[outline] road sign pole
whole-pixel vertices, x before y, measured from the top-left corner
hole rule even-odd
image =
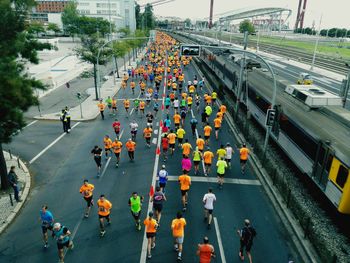
[[[81,99],[79,99],[80,103],[80,107],[81,119],[83,119],[82,105]]]

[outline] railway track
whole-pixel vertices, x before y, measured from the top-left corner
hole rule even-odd
[[[313,57],[313,55],[300,49],[287,47],[279,45],[259,43],[259,50],[267,53],[276,54],[286,58],[311,65]],[[328,57],[321,54],[316,55],[314,66],[325,69],[339,74],[346,75],[349,71],[345,64],[346,62],[345,60],[336,58]],[[231,42],[239,45],[243,45],[243,38],[238,37],[236,36],[231,37]],[[223,35],[219,38],[223,41],[230,41],[228,36]],[[256,43],[248,43],[248,47],[255,49],[256,47]],[[205,36],[205,34],[200,32],[191,32],[192,34],[196,34]],[[213,33],[210,37],[214,37]]]

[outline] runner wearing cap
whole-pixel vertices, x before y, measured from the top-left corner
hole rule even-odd
[[[151,248],[152,250],[155,246],[155,241],[156,231],[158,226],[157,222],[153,217],[153,213],[151,210],[148,215],[148,218],[145,219],[143,223],[144,223],[146,230],[146,237],[148,241],[147,246],[147,250],[149,260],[152,257],[151,252]]]
[[[53,229],[53,234],[52,232],[53,237],[57,240],[57,246],[58,250],[59,262],[63,263],[64,261],[64,247],[66,247],[70,249],[74,249],[74,245],[70,238],[71,233],[68,228],[64,226],[57,222],[57,223],[54,224]]]
[[[166,166],[164,165],[162,165],[162,169],[158,172],[157,176],[159,181],[160,190],[164,193],[165,193],[165,188],[168,178],[168,172],[166,170]]]

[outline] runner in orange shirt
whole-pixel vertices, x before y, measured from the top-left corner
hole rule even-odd
[[[112,109],[113,115],[116,115],[117,111],[117,100],[114,98],[112,98]]]
[[[180,124],[181,118],[180,114],[176,113],[175,113],[173,117],[174,121],[175,129],[176,130],[179,128]]]
[[[213,160],[214,156],[213,152],[211,152],[209,147],[208,146],[206,150],[203,155],[203,156],[205,167],[205,175],[207,176],[210,172],[211,165]]]
[[[197,254],[199,257],[199,263],[210,263],[212,257],[215,257],[214,247],[210,244],[209,245],[209,241],[208,237],[204,237],[203,242],[203,244],[198,244]]]
[[[112,147],[114,151],[116,158],[116,167],[119,167],[120,157],[120,155],[122,148],[123,145],[122,142],[118,140],[118,139],[117,137],[113,143],[112,142]]]
[[[178,253],[178,258],[177,256],[178,261],[181,261],[182,259],[182,252],[184,237],[184,229],[186,225],[186,220],[182,217],[182,213],[181,212],[177,212],[177,214],[176,218],[172,220],[171,229],[172,227],[172,232],[174,239],[174,248]]]
[[[150,144],[152,133],[153,131],[150,125],[151,124],[147,124],[147,126],[144,130],[143,132],[145,140],[146,140],[146,145],[150,148],[151,145]]]
[[[250,152],[245,143],[243,143],[242,148],[240,150],[240,157],[241,171],[243,175],[245,172],[245,167],[248,160],[249,154]]]
[[[198,135],[198,139],[196,140],[196,144],[198,148],[198,149],[202,154],[204,149],[205,143],[206,142],[202,139],[201,135]]]
[[[110,210],[112,207],[112,203],[105,198],[105,195],[102,194],[97,202],[99,219],[100,223],[100,235],[103,236],[104,236],[106,231],[105,232],[104,223],[104,219],[106,219],[108,226],[111,222],[110,221]]]
[[[125,111],[126,109],[127,117],[129,116],[129,112],[127,111],[129,111],[130,103],[129,99],[124,99],[123,103],[124,105]]]
[[[105,159],[108,159],[108,153],[111,153],[112,143],[112,141],[108,135],[105,135],[104,139],[103,139],[105,151]]]
[[[175,149],[176,137],[177,137],[175,133],[174,133],[172,129],[170,129],[170,131],[168,135],[167,136],[167,137],[169,141],[169,146],[171,153],[172,156],[173,154]]]
[[[182,146],[183,153],[183,157],[186,156],[190,156],[190,155],[192,148],[191,144],[188,141],[188,139],[185,139],[185,143]]]
[[[226,106],[223,104],[221,104],[219,110],[220,108],[220,112],[222,112],[223,116],[224,116],[227,110]]]
[[[191,184],[191,178],[187,173],[187,171],[184,171],[184,174],[180,175],[178,179],[180,186],[181,193],[182,197],[181,200],[182,198],[183,211],[186,211],[188,200],[188,192],[190,188]]]
[[[131,80],[130,87],[132,91],[133,96],[135,94],[135,90],[136,84],[133,80],[132,82]]]
[[[218,140],[218,134],[221,127],[222,122],[220,118],[218,117],[214,119],[214,123],[215,131],[216,140]]]
[[[147,218],[144,220],[144,224],[146,229],[146,237],[148,241],[147,248],[148,256],[146,256],[150,259],[152,257],[151,252],[151,248],[152,250],[155,246],[155,241],[156,233],[158,225],[157,221],[153,218],[153,213],[154,212],[150,211]]]
[[[99,109],[101,116],[102,120],[104,120],[104,112],[106,105],[104,104],[102,99],[100,99],[99,103],[97,105]]]
[[[86,201],[87,205],[85,213],[85,218],[88,218],[90,213],[91,205],[93,205],[93,194],[94,186],[93,184],[89,184],[87,179],[85,179],[83,184],[80,188],[79,192],[83,195],[84,200]]]
[[[146,105],[144,100],[141,100],[139,106],[141,114],[141,118],[144,116],[145,106]]]
[[[130,159],[131,162],[135,161],[134,160],[134,156],[136,145],[137,144],[133,141],[132,140],[130,137],[128,141],[127,141],[125,145],[128,151],[128,155]]]
[[[204,128],[204,132],[205,144],[207,145],[209,144],[209,140],[211,133],[212,129],[210,125],[207,123],[207,124]]]

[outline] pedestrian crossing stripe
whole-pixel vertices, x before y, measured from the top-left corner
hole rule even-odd
[[[240,179],[232,178],[225,178],[225,183],[234,184],[249,185],[253,185],[260,186],[261,184],[259,180]],[[191,181],[194,182],[202,182],[217,183],[217,178],[215,177],[207,177],[201,176],[203,177],[197,176],[191,176]],[[178,181],[178,176],[168,176],[168,181]]]

